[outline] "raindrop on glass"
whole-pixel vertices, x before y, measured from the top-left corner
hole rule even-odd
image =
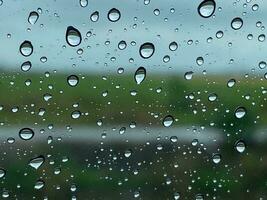
[[[236,118],[240,119],[244,117],[246,114],[246,109],[243,107],[239,107],[235,110],[235,114]]]
[[[173,124],[174,120],[174,118],[170,115],[166,116],[163,120],[163,124],[165,127],[169,127]]]
[[[34,11],[30,13],[28,18],[28,22],[33,25],[34,24],[36,23],[39,17],[39,14],[36,12]]]
[[[112,8],[108,13],[108,18],[111,22],[115,22],[119,20],[121,16],[120,11],[118,9],[114,8]]]
[[[74,87],[79,83],[79,78],[75,75],[70,75],[69,77],[68,75],[67,81],[69,85],[69,86]]]
[[[243,153],[245,151],[246,147],[246,145],[244,141],[242,140],[238,140],[235,144],[235,148],[239,153]]]
[[[239,30],[243,25],[243,20],[241,18],[237,17],[233,19],[231,23],[231,27],[235,30]]]
[[[21,66],[21,70],[24,72],[26,72],[30,70],[32,66],[31,62],[29,61],[24,62]]]
[[[198,7],[198,11],[199,15],[205,18],[211,17],[213,14],[215,10],[216,6],[216,4],[214,0],[206,0],[202,1]]]
[[[155,49],[154,45],[151,43],[145,43],[141,45],[139,51],[140,54],[142,58],[147,59],[151,57],[154,53]]]
[[[140,84],[145,80],[146,76],[146,69],[143,67],[139,67],[135,73],[135,76],[134,77],[137,84]]]
[[[30,166],[36,169],[36,170],[44,163],[45,159],[43,156],[40,156],[36,157],[30,160],[28,164]]]
[[[77,46],[81,43],[82,39],[80,32],[75,28],[71,26],[70,25],[67,29],[66,34],[66,40],[69,45],[73,47]]]
[[[31,55],[33,51],[33,47],[31,43],[31,42],[26,40],[26,41],[23,42],[20,46],[20,51],[22,55],[26,57]]]
[[[28,140],[32,139],[34,135],[34,131],[32,129],[28,128],[24,128],[20,130],[19,133],[19,137],[24,140]]]

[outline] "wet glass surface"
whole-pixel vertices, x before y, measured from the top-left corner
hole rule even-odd
[[[17,0],[0,0],[0,61],[0,193],[2,198],[15,199],[128,199],[226,199],[267,199],[267,80],[265,27],[267,3],[262,0],[199,0],[195,1],[181,0],[100,0],[55,0],[51,1]]]

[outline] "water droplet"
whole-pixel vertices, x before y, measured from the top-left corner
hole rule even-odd
[[[258,37],[258,41],[260,42],[264,42],[265,40],[265,35],[264,34],[260,34]]]
[[[195,196],[195,200],[204,200],[204,196],[202,194],[198,194]]]
[[[215,13],[216,4],[214,0],[206,0],[202,1],[198,7],[198,11],[199,15],[205,18],[207,18],[213,15],[214,11]]]
[[[111,22],[115,22],[119,20],[121,16],[120,11],[115,8],[112,8],[108,13],[108,18]]]
[[[128,158],[129,157],[132,155],[132,150],[129,149],[124,152],[124,156]]]
[[[193,76],[193,71],[188,71],[190,72],[186,72],[184,76],[185,79],[187,80],[191,80]]]
[[[88,0],[80,0],[80,6],[82,7],[86,7],[88,4]]]
[[[199,65],[200,66],[204,64],[204,60],[203,57],[198,57],[196,60],[197,65]]]
[[[31,62],[29,61],[24,62],[21,66],[21,70],[24,72],[26,72],[30,70],[32,66]]]
[[[68,75],[67,81],[69,85],[69,86],[74,87],[79,83],[79,78],[75,75],[70,75],[69,77]]]
[[[217,153],[215,153],[214,155],[213,153],[212,159],[215,164],[218,164],[221,160],[221,155]]]
[[[236,82],[236,80],[235,79],[231,79],[227,82],[227,86],[230,88],[234,86]]]
[[[174,200],[179,200],[180,198],[180,193],[179,192],[175,192],[174,195]]]
[[[127,43],[126,42],[122,40],[122,41],[119,42],[118,47],[120,50],[124,50],[127,46]]]
[[[22,55],[26,57],[31,55],[33,51],[33,47],[30,41],[25,40],[20,46],[20,51]]]
[[[163,120],[163,124],[165,127],[169,127],[173,124],[174,120],[174,118],[170,115],[166,116]]]
[[[6,171],[2,168],[0,168],[0,179],[4,177],[6,175]]]
[[[169,49],[172,51],[173,51],[177,50],[178,46],[179,45],[175,42],[171,42],[169,45]]]
[[[19,137],[24,140],[28,140],[32,139],[34,135],[34,131],[32,129],[28,128],[24,128],[20,130],[19,133]]]
[[[28,18],[28,22],[33,25],[34,24],[36,23],[39,17],[39,14],[36,12],[34,11],[30,13]]]
[[[208,100],[212,102],[216,100],[217,99],[217,95],[214,93],[209,95]]]
[[[140,54],[142,58],[147,59],[151,57],[154,53],[155,49],[154,45],[151,43],[145,43],[141,45],[139,51]]]
[[[244,117],[246,113],[246,109],[243,107],[239,107],[235,110],[235,114],[236,118],[240,119]]]
[[[75,111],[73,111],[71,115],[71,116],[73,119],[77,119],[81,116],[81,112],[77,110]]]
[[[171,136],[170,139],[171,142],[176,143],[178,140],[177,136]]]
[[[71,26],[70,25],[67,29],[66,34],[66,40],[69,45],[73,47],[77,46],[81,43],[82,39],[80,32],[75,28]]]
[[[144,67],[140,67],[136,70],[135,75],[134,77],[137,84],[140,84],[145,80],[146,76],[146,69]]]
[[[37,157],[36,157],[30,160],[29,164],[28,162],[29,165],[37,170],[40,166],[44,163],[45,159],[43,156],[39,156]]]
[[[231,23],[231,27],[235,30],[239,30],[243,25],[243,20],[241,18],[237,17],[233,19]]]
[[[264,69],[266,66],[266,62],[264,61],[259,62],[259,65],[258,65],[260,69]]]
[[[166,55],[163,57],[163,62],[166,63],[168,63],[170,60],[170,56]]]
[[[38,190],[44,187],[45,184],[43,180],[39,180],[35,183],[34,188],[34,189]]]
[[[93,22],[97,22],[99,18],[99,13],[100,12],[96,11],[92,13],[90,17],[91,21]]]
[[[238,142],[237,140],[235,144],[235,148],[239,153],[243,153],[245,151],[246,147],[246,145],[244,141],[242,140],[238,140]]]

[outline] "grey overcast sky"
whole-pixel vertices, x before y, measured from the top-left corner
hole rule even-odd
[[[230,0],[218,0],[214,16],[209,18],[201,18],[196,9],[202,1],[178,0],[151,0],[151,4],[145,5],[143,0],[127,0],[123,1],[115,0],[109,0],[89,1],[87,7],[83,8],[79,5],[79,0],[51,0],[47,1],[35,0],[4,0],[0,8],[0,42],[2,46],[0,55],[2,71],[21,72],[20,65],[27,60],[31,61],[33,66],[30,72],[50,71],[55,70],[59,73],[73,72],[82,73],[99,73],[103,72],[116,73],[118,67],[123,67],[127,73],[134,71],[141,65],[152,73],[179,73],[192,70],[200,72],[205,69],[209,73],[229,73],[250,72],[253,67],[261,74],[262,70],[258,66],[258,62],[267,60],[266,56],[267,48],[266,41],[258,42],[258,36],[266,33],[264,29],[267,10],[267,3],[262,0],[252,1],[244,7],[245,0],[236,1]],[[68,26],[72,26],[78,29],[82,35],[82,43],[77,47],[71,47],[66,43],[65,34]],[[145,60],[140,57],[139,52],[140,44],[151,41],[155,46],[155,54],[149,59]],[[25,40],[31,41],[34,48],[33,55],[24,58],[19,51],[19,46]],[[116,22],[110,22],[107,17],[107,13],[112,8],[117,8],[121,13],[121,19]],[[37,11],[38,7],[42,9],[36,24],[32,25],[27,21],[30,11]],[[231,20],[237,16],[243,19],[243,27],[238,30],[231,29]],[[171,41],[175,41],[180,45],[176,51],[169,51],[169,45]],[[90,21],[90,16],[94,11],[98,11],[100,15],[97,22]],[[127,48],[120,51],[117,46],[120,40],[126,40]],[[205,62],[203,66],[197,66],[196,59],[199,55],[203,57]],[[216,39],[216,31],[224,31],[224,36],[220,39]],[[165,55],[169,55],[171,59],[167,64],[162,61]],[[253,12],[251,8],[256,2],[259,6],[259,10]],[[46,63],[39,62],[42,56],[48,57]],[[159,9],[161,13],[157,16],[153,13],[154,9]],[[83,54],[79,56],[76,52],[79,48],[83,49]],[[253,40],[247,40],[247,34],[253,34]],[[258,21],[262,22],[262,27],[255,27]],[[88,31],[94,34],[90,37],[85,37]],[[212,43],[206,43],[209,37],[213,38]],[[188,40],[193,40],[193,44],[187,45]],[[132,46],[130,41],[135,41],[136,45]],[[175,9],[174,13],[169,12],[171,8]],[[128,62],[130,58],[134,59],[133,63]],[[12,34],[9,39],[6,34]],[[110,41],[109,46],[104,43]],[[112,57],[117,59],[111,62]],[[232,58],[234,63],[229,64]]]

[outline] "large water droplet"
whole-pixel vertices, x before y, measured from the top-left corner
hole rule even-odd
[[[243,25],[243,20],[241,18],[237,17],[233,19],[231,23],[231,27],[235,30],[239,30]]]
[[[37,12],[33,11],[29,14],[28,21],[29,23],[33,25],[34,24],[36,23],[39,17],[39,14]]]
[[[90,18],[92,22],[97,22],[99,18],[99,13],[100,12],[96,11],[95,12],[91,14]]]
[[[24,140],[30,140],[34,135],[34,131],[32,129],[28,128],[24,128],[20,130],[19,133],[19,137]]]
[[[37,157],[36,157],[30,160],[29,165],[37,170],[40,166],[44,163],[45,159],[43,156],[39,156]]]
[[[69,45],[73,47],[77,46],[81,43],[82,39],[80,32],[75,28],[71,26],[70,25],[67,29],[66,34],[66,40]]]
[[[147,59],[151,57],[154,53],[155,49],[154,45],[151,43],[145,43],[141,45],[139,51],[140,54],[142,58]]]
[[[119,20],[121,16],[120,11],[118,9],[114,8],[112,8],[108,13],[108,18],[111,22],[115,22]]]
[[[167,115],[163,120],[163,124],[165,127],[169,127],[173,124],[174,120],[174,119],[171,115]]]
[[[139,67],[135,73],[135,80],[137,84],[141,84],[144,80],[146,77],[146,69],[143,67]]]
[[[77,119],[81,116],[81,112],[77,110],[75,111],[73,111],[71,115],[71,116],[73,119]]]
[[[23,56],[27,56],[26,57],[31,55],[33,51],[33,47],[30,41],[25,40],[20,46],[20,51]]]
[[[216,4],[214,0],[206,0],[202,1],[198,7],[198,11],[199,15],[205,18],[207,18],[213,15],[214,12],[216,7]]]
[[[79,82],[79,78],[75,75],[70,75],[69,77],[68,75],[67,81],[69,85],[73,87],[77,85]]]
[[[243,153],[245,151],[246,145],[244,141],[242,140],[238,140],[235,144],[235,148],[239,153]]]
[[[29,71],[31,69],[32,65],[30,61],[28,61],[24,62],[21,66],[21,70],[25,72]]]
[[[236,118],[240,119],[244,117],[246,113],[246,109],[243,107],[239,107],[235,110],[235,114]]]

